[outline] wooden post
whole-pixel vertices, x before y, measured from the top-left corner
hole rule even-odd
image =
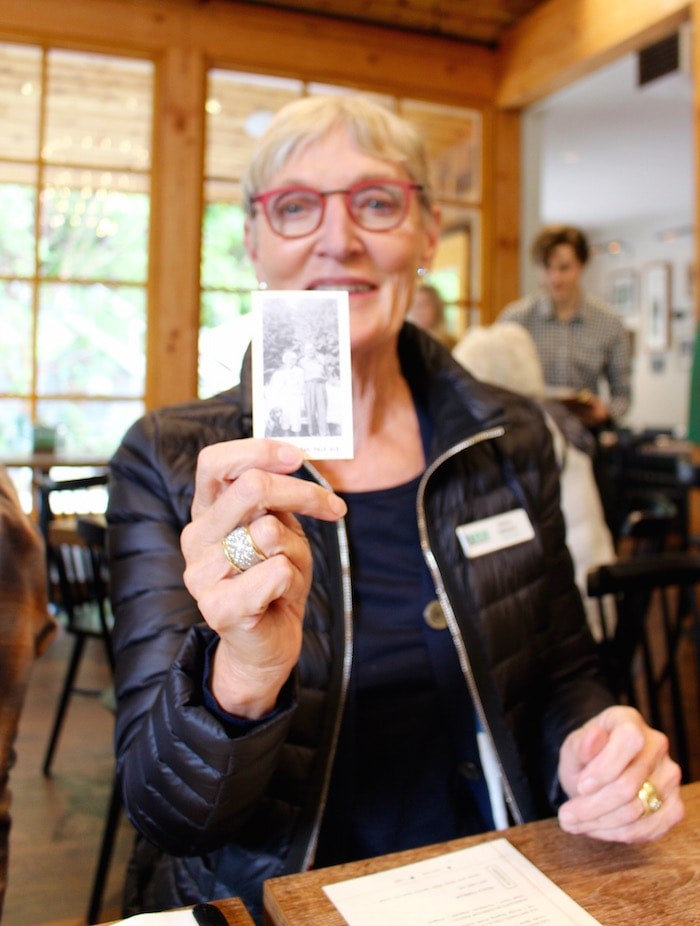
[[[203,54],[199,50],[171,45],[157,61],[153,152],[153,176],[150,260],[151,297],[149,301],[146,401],[148,409],[192,398],[197,392],[197,344],[199,328],[200,241],[202,221],[202,178],[204,151],[204,122],[206,87],[206,66]]]

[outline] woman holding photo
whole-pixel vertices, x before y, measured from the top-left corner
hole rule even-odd
[[[250,439],[250,371],[245,364],[240,387],[208,400],[154,412],[131,429],[113,460],[109,512],[115,626],[118,766],[126,809],[139,832],[128,912],[160,909],[236,894],[261,918],[262,882],[273,876],[403,849],[557,813],[571,833],[627,842],[658,838],[683,817],[679,768],[669,757],[667,740],[629,707],[615,706],[601,679],[565,541],[556,464],[544,416],[530,400],[475,381],[432,337],[404,322],[416,282],[432,259],[439,238],[439,214],[430,197],[424,147],[414,128],[382,107],[357,97],[311,97],[283,108],[259,143],[244,180],[247,246],[260,282],[272,289],[349,291],[355,458],[307,462],[299,449],[278,441]],[[500,543],[493,524],[510,533],[511,544]]]

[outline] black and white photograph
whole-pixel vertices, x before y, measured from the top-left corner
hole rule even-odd
[[[261,291],[252,293],[253,323],[253,436],[281,439],[301,447],[311,459],[350,459],[353,455],[352,401],[350,359],[348,294],[341,291]]]
[[[639,313],[638,302],[638,282],[636,270],[631,269],[618,269],[609,274],[608,281],[608,301],[625,322],[636,322]]]

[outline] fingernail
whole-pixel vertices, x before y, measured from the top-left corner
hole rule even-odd
[[[595,778],[590,777],[582,779],[578,786],[578,790],[580,794],[589,794],[595,791],[598,787],[598,783]]]
[[[561,807],[559,811],[558,816],[560,822],[567,825],[572,823],[574,818],[572,814],[568,808]]]
[[[346,503],[338,495],[331,494],[329,497],[329,504],[333,513],[339,516],[345,515],[347,511]]]
[[[283,444],[277,450],[278,459],[285,464],[295,464],[299,467],[303,461],[304,457],[303,452],[298,448],[291,445]]]

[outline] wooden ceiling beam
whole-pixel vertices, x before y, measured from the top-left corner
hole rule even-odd
[[[304,80],[364,87],[375,91],[470,106],[491,105],[496,90],[497,56],[494,51],[475,44],[375,26],[346,22],[341,25],[326,17],[215,0],[204,4],[196,0],[102,0],[92,3],[81,0],[27,0],[22,4],[0,0],[0,40],[36,42],[94,51],[102,51],[158,57],[169,49],[179,47],[202,53],[208,64],[220,67],[296,77]]]
[[[668,35],[690,16],[691,4],[688,0],[594,0],[547,0],[506,32],[500,46],[500,77],[496,97],[497,105],[503,108],[521,108],[563,88],[574,81],[628,53]]]
[[[483,47],[449,39],[348,22],[339,23],[325,17],[212,1],[207,6],[208,18],[193,17],[191,40],[206,45],[216,65],[231,67],[234,60],[240,68],[302,77],[307,80],[350,86],[361,85],[376,92],[435,99],[470,106],[492,104],[495,92],[497,57],[495,52]],[[231,29],[232,7],[236,9],[234,20],[236,27]]]

